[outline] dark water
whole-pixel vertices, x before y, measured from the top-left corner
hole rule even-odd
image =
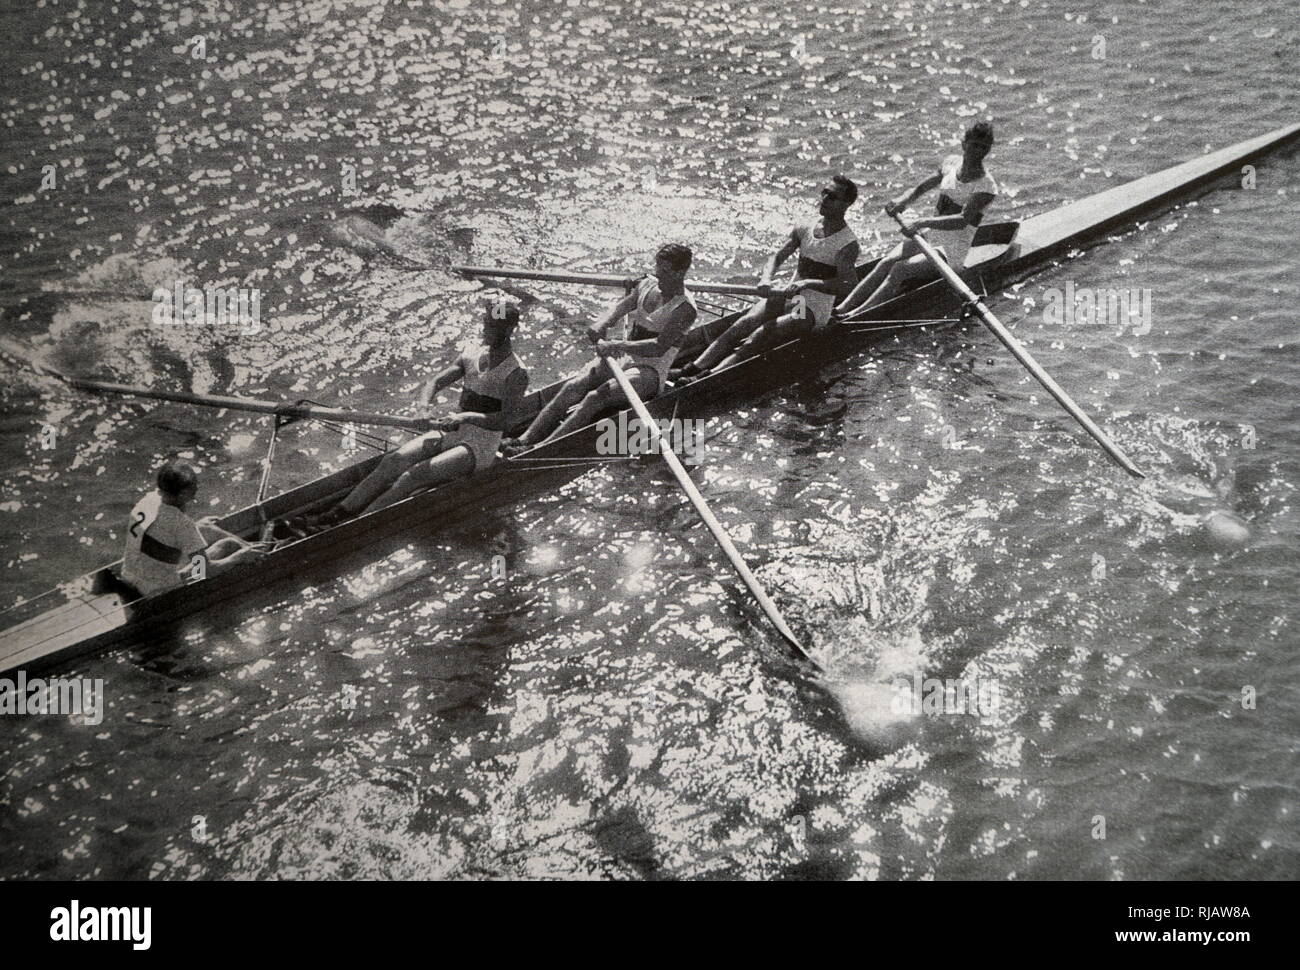
[[[1300,160],[1285,151],[1260,162],[1254,192],[1229,185],[999,297],[998,312],[1150,474],[1142,483],[1123,479],[982,330],[902,338],[710,422],[699,483],[817,657],[853,689],[829,692],[787,659],[662,471],[652,464],[598,468],[556,494],[364,552],[186,629],[163,657],[116,653],[74,669],[107,682],[110,709],[97,728],[57,718],[0,721],[0,876],[31,878],[525,877],[702,878],[1291,878],[1300,870],[1297,622],[1300,438],[1296,214]],[[880,3],[797,9],[768,3],[232,3],[202,15],[175,3],[6,5],[2,104],[4,330],[72,369],[155,385],[393,409],[470,333],[483,288],[447,271],[454,260],[639,271],[662,238],[690,240],[699,278],[744,278],[811,205],[818,180],[847,170],[865,189],[849,220],[866,243],[889,236],[879,204],[925,174],[975,116],[995,119],[999,219],[1029,214],[1300,118],[1291,72],[1300,38],[1294,4]],[[205,467],[204,513],[252,501],[268,428],[255,418],[74,394],[4,361],[0,600],[28,597],[118,554],[125,515],[163,456],[183,454]],[[262,332],[150,325],[149,291],[176,281],[261,289]],[[1151,333],[1041,323],[1046,288],[1150,288]],[[901,718],[888,710],[890,678],[908,672],[995,684],[1000,704],[986,717]],[[577,365],[586,351],[574,327],[535,307],[520,347],[538,383]],[[326,428],[286,431],[274,481],[282,489],[355,459]],[[598,311],[603,293],[534,287],[558,314]],[[1216,541],[1204,521],[1217,512],[1248,528],[1244,542]],[[58,430],[57,448],[40,450],[42,426]]]

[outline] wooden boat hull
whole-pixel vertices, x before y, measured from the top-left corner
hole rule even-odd
[[[224,602],[288,579],[325,560],[439,521],[460,521],[477,513],[504,506],[524,496],[546,493],[591,468],[575,459],[594,458],[600,429],[594,423],[463,481],[446,485],[280,548],[257,561],[127,606],[111,588],[116,563],[91,575],[85,589],[68,593],[63,604],[0,632],[0,673],[22,668],[32,672],[128,643],[144,646],[166,635],[179,622]],[[1102,192],[1019,223],[996,224],[981,228],[964,274],[976,290],[1004,288],[1082,245],[1214,180],[1300,135],[1300,125],[1292,125]],[[704,416],[734,398],[778,387],[898,333],[898,321],[947,320],[961,313],[960,301],[946,284],[938,280],[874,309],[865,321],[789,343],[685,387],[671,389],[647,403],[654,416]],[[378,455],[274,497],[263,508],[247,507],[220,520],[223,529],[250,537],[258,534],[265,517],[281,518],[325,505],[344,495],[379,463]],[[688,339],[685,352],[697,351],[735,316],[697,326]],[[520,417],[520,430],[560,386],[560,381],[530,393]]]

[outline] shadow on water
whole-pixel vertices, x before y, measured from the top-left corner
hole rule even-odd
[[[223,665],[201,661],[205,643],[237,639],[239,628],[251,618],[289,616],[294,623],[308,628],[320,619],[288,612],[306,602],[311,591],[340,590],[352,576],[405,551],[426,558],[430,566],[388,583],[370,597],[332,606],[332,618],[351,615],[364,617],[384,608],[386,603],[411,595],[420,585],[430,585],[430,595],[440,595],[468,581],[493,594],[491,609],[477,609],[471,596],[461,606],[444,612],[439,632],[454,637],[449,650],[446,635],[426,646],[442,651],[441,675],[449,680],[473,674],[488,692],[505,654],[505,646],[523,630],[516,620],[527,611],[531,594],[513,584],[492,580],[493,557],[502,554],[508,575],[520,575],[513,557],[524,544],[518,540],[518,522],[507,512],[494,511],[473,515],[441,529],[437,522],[404,535],[380,540],[352,553],[307,564],[300,571],[190,619],[128,650],[135,664],[143,671],[182,681],[195,681],[248,664],[247,656]],[[468,554],[479,560],[469,575],[447,572],[444,565]],[[276,659],[276,644],[282,636],[268,643],[267,659]],[[476,708],[486,705],[489,698],[485,692],[474,700]]]

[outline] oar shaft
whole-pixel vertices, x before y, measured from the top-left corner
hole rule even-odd
[[[579,284],[606,287],[624,287],[630,277],[622,276],[567,272],[461,265],[456,265],[451,269],[464,275],[486,278],[502,278]],[[762,295],[757,287],[748,285],[698,282],[692,281],[685,284],[691,292],[724,294],[755,297]]]
[[[767,617],[784,639],[807,660],[817,666],[801,643],[789,628],[778,609],[752,573],[722,526],[714,515],[676,455],[663,439],[657,424],[617,361],[607,356],[606,362],[630,404],[691,503],[738,575]]]
[[[202,395],[184,392],[167,391],[61,375],[64,381],[74,387],[85,390],[266,414],[275,414],[293,418],[308,418],[366,425],[382,426],[421,431],[427,430],[427,423],[423,419],[370,412],[348,410],[308,404],[296,404],[220,395]]]
[[[916,234],[911,237],[945,280],[973,307],[983,323],[1030,373],[1103,449],[1118,464],[1130,474],[1140,478],[1145,476],[1119,447],[1109,437],[1076,403],[1070,396],[1041,366],[1017,338],[1004,326],[960,276],[922,235]],[[902,227],[907,226],[896,212],[893,217]]]
[[[57,379],[73,387],[94,392],[116,394],[257,413],[274,414],[293,419],[312,419],[397,428],[422,432],[429,429],[424,419],[372,412],[348,410],[317,405],[271,401],[231,396],[203,395],[186,392],[168,391],[78,377],[64,373],[34,352],[11,340],[0,336],[0,352],[40,373]]]

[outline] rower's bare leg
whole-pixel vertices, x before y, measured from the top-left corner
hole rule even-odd
[[[764,352],[780,344],[796,338],[811,330],[813,321],[805,312],[784,315],[773,321],[766,323],[741,344],[732,355],[721,361],[716,369],[721,370]]]
[[[551,436],[554,428],[560,424],[569,409],[583,400],[584,396],[604,380],[604,364],[600,361],[595,361],[586,370],[567,381],[541,411],[518,440],[519,445],[531,447]]]
[[[593,422],[603,413],[612,409],[626,406],[626,399],[618,382],[612,379],[588,393],[579,406],[561,425],[554,434],[558,437],[585,426]],[[645,368],[629,368],[626,373],[631,384],[644,401],[656,396],[658,390],[658,379],[653,370]]]
[[[921,253],[919,246],[912,239],[907,238],[879,260],[868,275],[861,280],[850,293],[836,308],[836,314],[844,319],[873,305],[876,293],[899,263]]]
[[[836,309],[841,316],[847,316],[863,309],[869,302],[870,298],[885,281],[898,260],[890,257],[881,259]]]
[[[375,499],[386,491],[409,469],[428,458],[442,438],[442,432],[430,432],[405,443],[398,449],[384,455],[377,467],[344,498],[338,507],[347,515],[355,516],[368,507]]]
[[[394,484],[369,506],[370,511],[381,509],[398,502],[416,492],[471,475],[475,468],[475,459],[469,447],[462,445],[454,445],[431,459],[420,462],[400,475]]]
[[[744,341],[763,325],[780,316],[784,301],[776,299],[765,299],[747,311],[710,344],[684,371],[688,374],[698,374],[712,370],[719,361],[727,357]]]
[[[921,280],[937,276],[924,254],[920,254],[894,264],[879,287],[873,292],[856,312],[859,313],[892,299],[901,294],[909,285]]]

